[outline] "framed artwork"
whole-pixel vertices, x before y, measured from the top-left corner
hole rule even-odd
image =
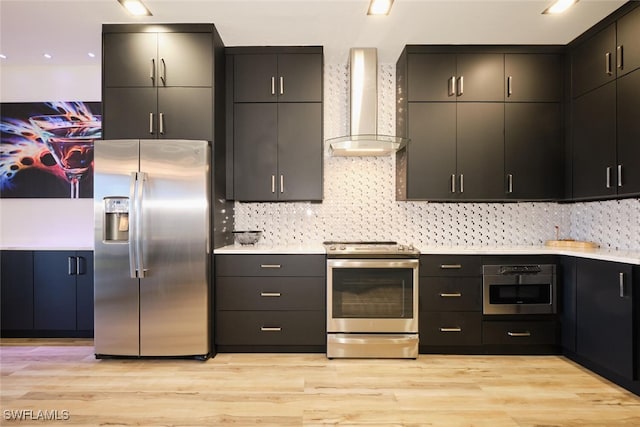
[[[0,198],[93,198],[93,141],[102,137],[101,118],[101,102],[60,102],[0,103]]]

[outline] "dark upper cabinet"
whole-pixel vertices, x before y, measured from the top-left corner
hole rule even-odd
[[[21,331],[33,329],[34,321],[33,301],[34,297],[33,276],[33,251],[0,251],[0,325],[3,331]]]
[[[619,177],[617,179],[617,190],[619,195],[640,195],[640,122],[639,118],[640,106],[640,69],[621,77],[617,81],[617,164]],[[635,10],[640,11],[640,7]]]
[[[214,140],[214,114],[223,114],[214,110],[213,89],[221,77],[215,71],[216,59],[225,56],[221,53],[224,46],[213,25],[206,24],[149,26],[136,24],[112,25],[103,25],[103,139],[136,138],[190,139]]]
[[[506,82],[505,97],[505,102],[560,102],[562,98],[563,87],[562,70],[562,56],[558,54],[547,54],[505,54],[505,78]]]
[[[619,77],[637,69],[640,68],[640,6],[636,8],[620,18],[617,22],[617,33],[616,62],[617,76]]]
[[[321,104],[317,103],[235,103],[234,108],[234,185],[235,199],[247,201],[322,200],[322,153]]]
[[[290,53],[266,54],[239,54],[234,56],[234,102],[322,102],[322,56],[314,53]]]
[[[505,103],[505,160],[506,194],[510,199],[521,200],[528,200],[559,199],[563,194],[562,132],[561,107],[559,103]]]
[[[630,379],[634,376],[633,326],[632,265],[587,259],[576,259],[577,307],[576,351],[578,355],[587,359],[606,370]]]
[[[420,53],[416,54],[409,54],[407,67],[408,101],[502,101],[504,97],[503,92],[504,59],[502,54],[480,53],[449,54],[443,53]]]
[[[616,126],[616,83],[610,83],[573,100],[572,132],[573,158],[573,197],[576,199],[596,197],[612,196],[616,194],[616,146],[615,142]]]
[[[576,97],[608,82],[615,80],[616,76],[615,56],[616,52],[616,30],[615,23],[600,31],[575,49],[571,55],[572,91],[572,96]]]

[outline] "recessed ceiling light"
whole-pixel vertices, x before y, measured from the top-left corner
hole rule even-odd
[[[92,58],[95,58],[96,55],[92,52],[88,52],[88,56]]]
[[[546,14],[557,14],[561,13],[565,11],[574,4],[580,0],[554,0],[556,1],[541,13]]]
[[[138,16],[148,16],[152,15],[148,8],[139,0],[118,0],[119,3],[133,15]]]
[[[52,57],[52,55],[47,53],[45,53],[43,54],[44,58],[49,59],[53,58]]]
[[[3,54],[0,54],[0,59],[7,59],[7,56]]]
[[[371,0],[367,14],[370,15],[388,15],[390,11],[391,7],[393,3],[393,0]]]

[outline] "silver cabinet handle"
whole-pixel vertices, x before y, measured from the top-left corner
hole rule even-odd
[[[442,327],[438,329],[441,331],[439,332],[461,332],[462,330],[462,328],[458,327]]]
[[[616,65],[618,69],[622,70],[623,68],[623,45],[619,45],[618,47],[617,45]]]
[[[72,256],[68,257],[68,275],[77,275],[77,257],[70,257]]]
[[[76,257],[77,263],[77,274],[80,275],[85,275],[86,273],[86,261],[84,257],[82,257],[78,256],[80,257]]]
[[[284,178],[282,174],[280,176],[280,193],[284,193]]]
[[[460,174],[460,193],[463,193],[464,191],[464,175],[462,174]]]
[[[150,74],[149,76],[153,85],[155,85],[155,59],[153,58],[151,58],[150,65]]]
[[[611,60],[611,53],[609,52],[608,51],[605,55],[605,70],[606,74],[611,75],[612,75]]]
[[[451,176],[451,193],[455,193],[456,191],[456,176],[457,175],[453,174]]]
[[[281,293],[279,292],[261,292],[260,296],[263,297],[281,297]]]
[[[159,113],[159,133],[163,136],[165,132],[164,127],[164,113],[160,112],[162,113]]]
[[[461,269],[463,265],[459,264],[441,264],[440,267],[440,269]]]
[[[275,193],[275,175],[271,175],[271,192],[274,193]]]
[[[607,167],[606,170],[606,188],[611,188],[611,167]]]
[[[152,134],[154,133],[154,125],[153,127],[154,114],[155,113],[151,112],[149,114],[149,133]]]
[[[271,95],[275,95],[275,78],[273,75],[271,78]]]
[[[271,269],[277,269],[281,268],[281,264],[261,264],[260,268]]]
[[[508,181],[508,193],[513,193],[513,174],[509,174],[507,175]]]
[[[448,96],[454,96],[456,95],[455,91],[456,85],[456,77],[452,75],[448,81],[449,85]]]
[[[284,83],[283,76],[280,76],[279,81],[279,94],[282,95],[283,95],[284,91]]]
[[[162,82],[163,86],[166,86],[166,64],[164,58],[161,58],[162,72],[160,78]]]
[[[617,168],[617,181],[618,187],[622,187],[623,186],[622,175],[622,166],[620,163]]]
[[[461,297],[463,293],[457,292],[454,293],[440,293],[439,296],[445,298],[450,298]]]
[[[529,331],[521,332],[513,332],[509,331],[508,333],[507,331],[507,335],[511,337],[527,337],[531,336],[531,333]]]
[[[461,75],[458,79],[458,91],[457,95],[460,96],[462,96],[464,91],[464,77],[462,76]]]
[[[625,293],[625,276],[623,272],[619,273],[619,295],[622,299],[623,298],[626,296]]]
[[[508,76],[507,81],[507,95],[509,98],[512,94],[512,76]]]
[[[280,327],[267,327],[263,326],[262,328],[261,326],[261,331],[266,332],[279,332],[283,329]]]

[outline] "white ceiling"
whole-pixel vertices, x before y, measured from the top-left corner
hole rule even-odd
[[[368,0],[143,0],[154,16],[138,18],[129,16],[116,0],[0,0],[0,52],[8,57],[0,60],[3,65],[71,64],[82,65],[100,61],[101,23],[171,23],[214,23],[227,46],[254,45],[324,45],[326,63],[346,63],[349,47],[377,47],[380,63],[394,63],[405,44],[566,44],[624,3],[619,0],[582,0],[562,16],[541,15],[551,0],[395,0],[390,17],[366,16]],[[53,55],[52,60],[45,60],[42,55],[46,52]],[[96,58],[89,58],[87,52],[95,52]]]

